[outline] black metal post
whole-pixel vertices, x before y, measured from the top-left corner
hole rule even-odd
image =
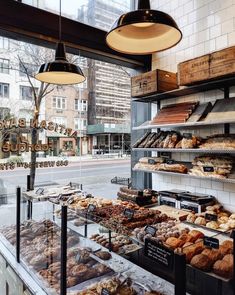
[[[67,286],[67,206],[62,205],[61,212],[62,212],[61,221],[61,270],[60,289],[60,295],[66,295],[67,291],[66,292]]]
[[[87,237],[87,233],[88,225],[87,220],[88,214],[86,213],[85,217],[84,230],[84,237]]]
[[[111,252],[112,251],[112,247],[111,234],[112,233],[110,229],[108,233],[109,235],[109,251]]]
[[[81,183],[80,186],[81,192],[83,189],[83,185]]]
[[[181,253],[177,253],[175,254],[174,265],[174,275],[175,281],[174,279],[175,285],[175,295],[185,295],[186,293],[186,258],[185,254]]]
[[[232,281],[233,287],[233,294],[235,295],[235,230],[232,230],[231,236],[233,239],[233,283]]]
[[[16,259],[19,264],[20,261],[20,230],[21,210],[21,188],[19,187],[17,187],[16,192]]]
[[[229,99],[230,93],[230,89],[229,87],[225,87],[224,90],[224,99]],[[224,133],[226,134],[230,134],[230,125],[231,124],[227,123],[225,124],[224,125]]]
[[[30,175],[27,175],[27,191],[30,191],[31,189],[31,180]]]
[[[28,200],[27,207],[27,218],[28,220],[32,219],[32,212],[33,206],[32,205],[32,201]]]

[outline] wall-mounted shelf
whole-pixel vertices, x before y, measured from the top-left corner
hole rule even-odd
[[[235,149],[233,150],[211,149],[186,149],[168,148],[132,148],[133,151],[138,151],[159,152],[167,152],[174,153],[172,152],[179,153],[195,153],[212,154],[235,154]]]
[[[151,102],[155,102],[166,99],[170,99],[178,97],[197,93],[207,91],[218,89],[223,89],[228,88],[232,86],[235,86],[235,77],[231,77],[229,78],[225,78],[212,81],[184,87],[181,87],[178,89],[162,93],[156,94],[151,95],[139,98],[133,98],[133,101],[140,102],[144,102],[148,103]]]
[[[235,184],[235,178],[230,178],[221,179],[213,177],[200,176],[196,176],[187,174],[171,172],[163,171],[157,171],[141,169],[137,169],[133,168],[132,171],[139,172],[141,172],[153,174],[159,174],[167,176],[178,176],[190,178],[197,179],[208,180],[212,180],[218,182],[228,183],[232,183]],[[235,175],[233,176],[235,177]]]
[[[147,121],[141,125],[136,127],[131,128],[134,130],[155,129],[162,128],[162,129],[167,128],[167,129],[182,128],[188,128],[195,127],[216,125],[229,124],[235,124],[235,120],[233,118],[232,120],[216,121],[209,121],[205,122],[205,121],[191,123],[187,123],[169,124],[159,124],[161,125],[150,124],[151,121]]]

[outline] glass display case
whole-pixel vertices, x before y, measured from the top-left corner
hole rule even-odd
[[[22,197],[18,188],[16,207],[12,208],[12,214],[16,214],[16,223],[6,221],[6,225],[1,227],[0,234],[0,243],[27,273],[33,282],[46,294],[52,295],[61,294],[77,295],[86,294],[98,295],[109,294],[138,294],[142,295],[159,294],[169,295],[176,294],[186,294],[186,290],[193,294],[197,294],[198,282],[205,282],[199,288],[210,288],[217,294],[233,295],[234,244],[229,232],[220,232],[178,220],[168,216],[156,209],[142,208],[131,202],[104,199],[85,194],[81,190],[71,194],[46,194],[49,190],[44,190],[40,197],[44,202],[31,203],[34,208],[31,216],[25,213],[29,207]]]

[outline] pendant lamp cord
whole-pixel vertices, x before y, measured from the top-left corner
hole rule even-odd
[[[138,10],[141,9],[150,9],[150,0],[138,0]]]
[[[62,0],[60,0],[59,5],[59,42],[61,42],[61,4]]]

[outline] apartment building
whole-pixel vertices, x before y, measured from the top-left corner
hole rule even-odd
[[[129,148],[130,140],[130,77],[127,70],[119,66],[94,60],[88,60],[88,72],[87,81],[89,90],[88,107],[88,126],[87,133],[92,136],[92,148],[96,150],[108,151],[113,150],[125,150]],[[88,0],[86,5],[82,6],[78,13],[78,20],[102,29],[108,31],[112,23],[124,12],[129,11],[132,1],[126,0],[112,0],[108,1],[100,0]]]

